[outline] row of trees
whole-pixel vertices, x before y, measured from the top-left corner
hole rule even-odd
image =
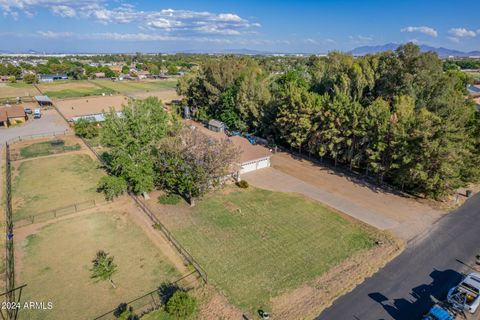
[[[103,154],[109,172],[112,176],[101,178],[99,185],[99,190],[104,192],[109,200],[128,190],[132,191],[138,194],[150,192],[156,188],[160,188],[170,193],[179,194],[193,205],[194,199],[203,195],[210,189],[219,185],[223,177],[228,174],[238,156],[238,152],[231,142],[214,140],[189,128],[184,128],[175,114],[166,112],[161,102],[156,97],[151,97],[144,100],[132,100],[123,109],[123,113],[120,117],[114,110],[106,114],[106,120],[99,131],[97,124],[86,121],[81,121],[75,125],[76,134],[86,138],[93,138],[99,134],[102,145],[109,150]]]
[[[266,72],[255,59],[247,58],[228,57],[207,61],[196,74],[187,76],[179,82],[178,91],[184,96],[198,119],[216,118],[222,120],[232,129],[251,131],[277,142],[333,161],[335,165],[340,164],[409,191],[435,198],[441,198],[457,188],[473,181],[478,181],[480,174],[480,119],[471,100],[467,99],[465,93],[465,81],[461,73],[444,71],[442,62],[435,53],[421,53],[418,47],[408,43],[395,51],[357,58],[342,53],[331,53],[326,58],[312,57],[302,65],[287,65],[281,75]]]

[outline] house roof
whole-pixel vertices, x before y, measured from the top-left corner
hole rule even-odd
[[[258,145],[252,145],[247,139],[243,137],[237,136],[228,137],[225,133],[212,131],[206,128],[201,124],[192,120],[186,120],[185,123],[186,125],[193,126],[202,133],[208,136],[219,140],[222,139],[227,139],[233,143],[241,152],[239,159],[240,164],[251,161],[271,156],[271,152],[266,148],[262,146]]]
[[[16,105],[10,106],[12,105],[8,105],[0,107],[0,121],[5,121],[9,118],[16,118],[25,117],[25,113],[24,108],[20,105]]]
[[[104,122],[105,120],[105,114],[103,113],[99,113],[95,114],[91,114],[87,115],[77,116],[71,118],[71,121],[75,123],[81,119],[86,119],[93,122]],[[116,112],[116,113],[118,117],[123,117],[123,113],[119,111]]]
[[[5,111],[2,107],[0,110],[0,122],[6,122],[8,119],[7,115],[6,110]]]
[[[49,97],[47,96],[35,96],[35,100],[38,102],[46,102],[51,103],[51,101]]]

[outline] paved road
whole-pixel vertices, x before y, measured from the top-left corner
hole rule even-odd
[[[328,309],[323,312],[317,319],[322,320],[373,320],[382,319],[411,320],[420,319],[423,312],[427,310],[431,304],[430,295],[440,299],[444,298],[449,288],[455,285],[461,279],[462,274],[471,270],[467,265],[473,266],[474,255],[480,252],[480,194],[476,194],[460,208],[437,222],[429,233],[414,240],[404,252],[385,267],[345,296],[341,297]]]

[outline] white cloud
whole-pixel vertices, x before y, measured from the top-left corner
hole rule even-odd
[[[368,36],[359,35],[355,36],[349,36],[348,38],[350,43],[358,45],[359,44],[367,44],[373,41],[373,36]]]
[[[309,38],[305,39],[304,38],[304,42],[308,44],[318,44],[318,42],[316,40]]]
[[[409,33],[416,32],[421,33],[429,36],[436,37],[438,36],[438,32],[434,29],[430,27],[426,26],[409,26],[404,28],[403,28],[399,31],[403,32],[407,32]]]
[[[190,34],[240,35],[248,32],[253,28],[261,27],[259,23],[249,21],[234,13],[214,13],[203,11],[164,9],[156,11],[143,11],[128,3],[123,3],[114,7],[107,6],[105,0],[0,0],[0,9],[6,14],[15,17],[18,13],[42,8],[50,11],[55,15],[63,17],[76,17],[93,20],[103,24],[115,23],[120,24],[133,24],[142,29],[158,30],[184,36]]]
[[[51,39],[58,38],[69,37],[75,34],[71,33],[72,32],[63,32],[45,31],[37,31],[37,35],[38,34],[42,37]]]
[[[52,12],[57,15],[59,16],[66,17],[72,17],[76,16],[76,10],[73,8],[68,6],[62,5],[58,5],[60,6],[55,6],[51,7]]]
[[[476,32],[465,28],[451,28],[448,32],[448,33],[457,38],[475,37],[476,36]]]
[[[447,37],[450,41],[455,43],[459,43],[460,41],[458,38],[454,37]]]

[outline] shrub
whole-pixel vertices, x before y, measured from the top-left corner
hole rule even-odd
[[[87,139],[91,139],[97,137],[99,134],[99,130],[98,126],[96,122],[91,120],[91,119],[82,118],[75,122],[74,127],[75,134],[80,137],[86,138]]]
[[[104,193],[107,200],[112,200],[127,191],[127,184],[124,178],[120,177],[110,176],[105,176],[100,179],[98,184],[97,191]]]
[[[171,194],[165,194],[158,197],[158,201],[160,204],[169,205],[174,205],[179,204],[182,198],[179,195],[170,193]]]
[[[24,77],[24,82],[28,84],[31,84],[38,83],[38,80],[36,75],[32,74],[26,74]]]
[[[197,300],[184,291],[176,291],[173,295],[168,301],[165,309],[169,314],[178,319],[190,319],[194,318],[194,316],[197,310]]]
[[[163,305],[166,305],[168,302],[176,292],[180,290],[180,289],[177,284],[173,283],[163,283],[159,286],[158,291],[158,293]]]
[[[249,185],[247,181],[246,180],[242,180],[238,182],[237,181],[236,185],[241,188],[244,188],[245,189],[249,187]]]
[[[120,303],[117,307],[113,313],[113,315],[117,318],[119,318],[127,309],[127,304],[125,303]]]

